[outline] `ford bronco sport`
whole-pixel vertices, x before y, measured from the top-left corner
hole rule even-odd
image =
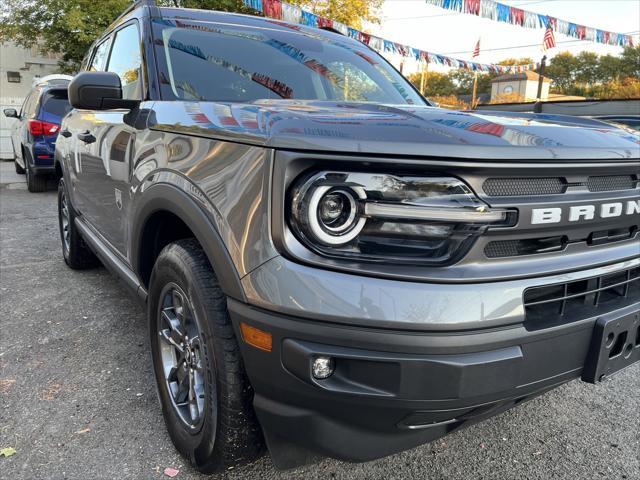
[[[212,472],[254,459],[266,445],[277,467],[294,467],[324,456],[353,461],[367,461],[417,446],[503,411],[570,380],[597,382],[640,359],[639,137],[637,133],[594,120],[562,116],[447,111],[432,106],[374,50],[340,34],[269,19],[218,12],[165,8],[144,4],[127,11],[96,42],[68,90],[74,110],[64,118],[55,156],[59,177],[59,216],[63,255],[70,268],[87,268],[100,259],[146,302],[153,364],[165,422],[175,446],[202,472]]]

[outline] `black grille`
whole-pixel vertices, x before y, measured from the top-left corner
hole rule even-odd
[[[490,178],[485,181],[483,185],[483,190],[487,195],[500,197],[503,196],[529,196],[538,195],[561,194],[566,190],[566,184],[561,178],[553,177],[547,178]]]
[[[531,239],[502,240],[489,242],[485,247],[485,255],[489,258],[514,257],[514,256],[538,254],[543,253],[558,252],[564,250],[568,242],[568,238],[564,236],[551,237]]]
[[[636,180],[632,175],[617,175],[615,176],[592,176],[588,178],[587,187],[590,192],[612,191],[619,190],[627,190],[635,188]]]
[[[529,329],[538,329],[569,322],[602,314],[622,307],[629,304],[640,301],[640,267],[629,269],[604,275],[576,281],[545,286],[535,287],[525,290],[523,299],[526,313],[525,326]]]
[[[564,177],[524,178],[488,178],[483,184],[483,189],[486,194],[494,197],[517,196],[533,196],[559,194],[565,193],[568,187],[582,187],[591,192],[613,191],[634,189],[639,181],[635,175],[611,175],[607,176],[592,176],[581,182],[567,182]]]

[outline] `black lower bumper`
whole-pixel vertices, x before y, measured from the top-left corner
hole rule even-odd
[[[352,327],[287,317],[261,310],[230,300],[229,309],[239,339],[239,323],[244,322],[273,334],[273,351],[266,352],[240,342],[246,369],[255,392],[254,405],[273,459],[278,467],[285,468],[307,463],[317,454],[350,461],[369,461],[431,441],[459,428],[489,417],[581,375],[592,341],[595,318],[543,330],[528,331],[521,325],[499,329],[444,333],[398,331]],[[314,379],[311,373],[312,360],[318,356],[329,356],[335,360],[335,373],[325,380]],[[620,315],[640,311],[640,304],[633,304],[620,311]]]
[[[55,174],[55,169],[54,165],[33,165],[29,167],[31,168],[30,169],[33,174],[40,175],[51,175]]]

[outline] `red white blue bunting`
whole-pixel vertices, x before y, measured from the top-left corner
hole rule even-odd
[[[317,28],[331,28],[345,35],[362,42],[383,55],[396,55],[416,61],[481,72],[489,72],[502,74],[507,73],[518,73],[539,68],[539,62],[526,65],[506,66],[490,64],[484,64],[471,61],[462,60],[439,54],[426,51],[378,37],[358,30],[336,21],[316,15],[297,6],[286,3],[279,0],[242,0],[245,5],[267,17]]]
[[[510,6],[491,0],[424,0],[428,4],[452,11],[473,15],[527,28],[536,28],[545,29],[550,25],[555,32],[582,40],[617,46],[634,46],[633,37],[630,35],[602,30],[570,22],[547,15],[540,14]]]

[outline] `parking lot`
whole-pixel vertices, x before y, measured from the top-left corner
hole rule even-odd
[[[13,163],[3,162],[0,170],[0,448],[13,447],[17,453],[9,458],[0,457],[0,477],[7,479],[161,479],[166,466],[179,469],[178,479],[202,478],[177,455],[165,431],[152,375],[144,310],[104,268],[81,272],[68,270],[62,259],[57,228],[56,191],[39,194],[28,194],[23,176],[13,174]],[[635,366],[597,387],[575,381],[499,416],[428,445],[378,461],[357,465],[328,460],[299,470],[277,472],[267,457],[252,465],[228,472],[223,478],[236,479],[476,479],[596,479],[640,479],[640,366]]]

